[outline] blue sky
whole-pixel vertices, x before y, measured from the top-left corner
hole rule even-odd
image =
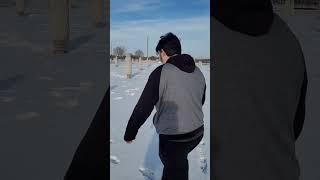
[[[110,40],[113,48],[117,46],[125,46],[128,53],[134,53],[135,50],[140,49],[146,54],[146,40],[149,35],[149,55],[155,55],[155,47],[161,35],[170,32],[174,33],[180,38],[182,46],[182,53],[187,53],[196,58],[210,58],[210,0],[110,0],[111,28]]]

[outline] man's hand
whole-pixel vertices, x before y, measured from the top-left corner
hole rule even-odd
[[[132,140],[130,141],[124,141],[128,144],[130,144],[134,141]]]

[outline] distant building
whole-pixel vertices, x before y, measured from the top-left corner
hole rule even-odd
[[[200,61],[204,64],[210,64],[210,59],[195,59],[195,63],[199,63]]]

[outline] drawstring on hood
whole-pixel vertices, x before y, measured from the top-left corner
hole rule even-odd
[[[260,36],[268,33],[271,26],[273,22],[273,8],[271,0],[213,0],[213,3],[211,3],[211,13],[216,19],[229,28],[235,31],[246,34],[252,36]]]

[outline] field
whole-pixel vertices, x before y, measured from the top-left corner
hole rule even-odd
[[[155,112],[155,108],[147,121],[140,129],[135,141],[131,144],[126,144],[123,139],[126,126],[134,107],[138,100],[147,81],[149,74],[160,64],[156,63],[149,64],[145,63],[140,66],[136,63],[133,64],[132,71],[132,79],[126,79],[126,62],[120,62],[116,68],[115,64],[110,64],[110,85],[111,89],[110,100],[111,109],[110,130],[110,179],[117,180],[126,180],[130,179],[135,180],[160,180],[161,178],[163,165],[158,156],[158,136],[152,123],[152,118]],[[207,86],[206,97],[206,101],[203,107],[205,127],[205,135],[201,142],[189,155],[189,174],[190,180],[209,180],[210,176],[210,153],[209,149],[210,145],[210,100],[210,70],[209,65],[199,65],[199,66],[205,77]]]

